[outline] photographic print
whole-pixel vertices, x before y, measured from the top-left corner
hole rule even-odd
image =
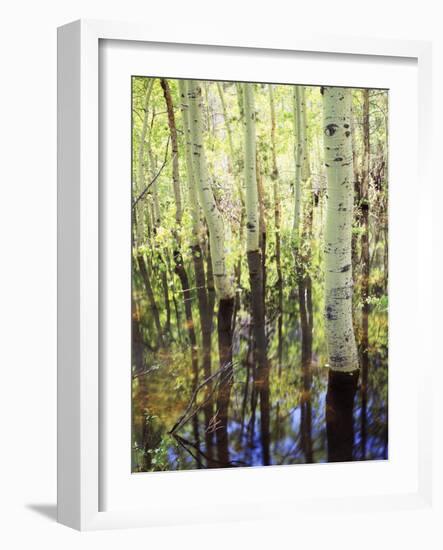
[[[142,472],[375,460],[388,459],[388,90],[321,86],[209,81],[133,76],[132,91],[132,197],[132,472]]]

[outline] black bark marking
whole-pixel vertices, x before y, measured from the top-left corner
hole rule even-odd
[[[325,129],[325,135],[329,137],[333,136],[336,132],[338,128],[338,125],[333,123],[328,125],[327,125]]]
[[[327,320],[337,320],[337,315],[333,313],[333,309],[331,306],[327,306],[326,311],[326,316]]]

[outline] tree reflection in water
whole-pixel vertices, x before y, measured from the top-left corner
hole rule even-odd
[[[387,312],[373,309],[368,315],[369,345],[360,351],[360,375],[329,372],[324,366],[327,362],[321,305],[322,291],[320,282],[305,276],[298,285],[294,284],[274,288],[268,290],[265,323],[265,354],[260,368],[251,310],[253,296],[246,289],[237,295],[236,300],[209,305],[203,321],[213,329],[204,343],[201,335],[198,296],[191,297],[197,341],[194,349],[184,347],[178,337],[179,329],[172,318],[169,346],[154,345],[142,338],[154,320],[146,304],[136,293],[133,305],[134,362],[133,379],[133,472],[148,471],[330,462],[340,461],[386,459],[388,454],[387,390]],[[199,379],[195,378],[196,356],[199,367]],[[213,370],[202,370],[206,360]],[[268,279],[275,274],[268,268]],[[140,296],[144,291],[140,279]]]

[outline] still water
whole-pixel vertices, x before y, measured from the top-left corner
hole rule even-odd
[[[327,364],[324,329],[321,276],[308,277],[298,286],[289,270],[280,286],[272,269],[268,269],[265,296],[266,370],[261,372],[255,359],[253,323],[250,312],[252,296],[248,291],[247,276],[239,287],[233,308],[231,328],[222,334],[223,314],[214,296],[208,300],[209,341],[203,342],[201,316],[193,279],[190,274],[187,316],[182,302],[174,298],[169,305],[170,311],[162,310],[158,313],[162,326],[167,326],[160,343],[153,336],[156,323],[140,280],[134,275],[133,300],[133,357],[140,350],[139,359],[133,361],[133,433],[132,466],[134,472],[349,461],[386,459],[388,455],[388,340],[387,303],[384,291],[377,288],[377,282],[371,282],[372,297],[368,321],[368,349],[362,349],[357,285],[354,318],[356,336],[360,351],[360,372],[355,375],[330,373]],[[220,360],[226,349],[226,337],[229,361]],[[180,295],[176,288],[170,295]]]

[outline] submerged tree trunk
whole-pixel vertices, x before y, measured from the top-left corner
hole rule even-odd
[[[326,422],[328,449],[328,462],[340,462],[353,460],[354,434],[353,415],[354,399],[357,387],[358,379],[358,371],[348,373],[331,370],[329,373],[328,386],[326,401]]]
[[[353,288],[351,246],[353,211],[353,172],[351,124],[352,91],[346,88],[326,87],[322,89],[323,97],[325,166],[327,175],[328,196],[324,251],[325,257],[325,322],[330,369],[345,372],[351,372],[358,369],[358,357],[352,319],[352,300]]]
[[[269,437],[269,371],[267,362],[265,324],[263,293],[263,265],[261,260],[259,236],[259,219],[258,186],[256,168],[256,136],[254,94],[252,84],[243,84],[243,98],[245,125],[245,182],[246,192],[245,196],[247,224],[247,254],[250,280],[252,321],[254,326],[255,350],[255,357],[257,365],[255,380],[255,385],[260,395],[260,412],[263,464],[270,464]]]
[[[220,375],[219,386],[216,403],[217,413],[217,423],[216,436],[218,460],[223,466],[228,466],[230,461],[228,431],[229,415],[229,405],[231,390],[233,382],[232,347],[232,319],[234,304],[233,298],[228,299],[223,299],[219,301],[218,321],[217,325],[218,329],[218,339],[220,363],[221,374]]]
[[[222,84],[217,82],[217,88],[221,102],[225,126],[229,149],[228,168],[233,178],[235,187],[240,205],[239,234],[239,242],[243,243],[244,227],[244,213],[245,201],[239,170],[239,164],[235,149],[230,121],[227,109]],[[241,276],[242,260],[240,256],[234,269],[237,288],[240,289],[241,285]],[[240,308],[240,294],[237,290],[235,298],[235,306],[233,316],[233,325],[235,325],[237,312]]]
[[[195,279],[199,309],[202,337],[203,356],[202,361],[204,377],[207,381],[211,375],[211,335],[212,325],[206,283],[204,260],[200,242],[202,231],[199,213],[199,207],[192,160],[192,143],[189,120],[189,110],[188,85],[186,80],[179,80],[179,88],[182,103],[181,107],[183,130],[185,141],[185,147],[189,203],[192,221],[192,230],[191,249],[194,267]],[[213,415],[213,405],[211,400],[212,390],[212,382],[208,381],[205,387],[205,404],[203,408],[205,419],[205,443],[208,467],[212,467],[212,452],[213,434],[210,428]]]
[[[271,142],[272,166],[271,179],[273,183],[274,215],[275,239],[275,256],[277,276],[278,298],[278,313],[277,322],[278,344],[278,370],[281,375],[283,342],[282,343],[283,321],[283,283],[281,259],[281,206],[279,173],[277,164],[276,145],[275,133],[276,127],[275,106],[273,90],[273,86],[269,84],[269,92],[271,119]]]
[[[369,358],[368,354],[369,342],[368,336],[369,304],[369,260],[369,193],[370,159],[369,92],[366,88],[363,92],[363,165],[361,187],[361,197],[360,201],[362,230],[361,239],[361,253],[362,275],[361,288],[362,310],[361,365],[361,436],[362,458],[366,459],[367,427],[367,396],[368,374]]]
[[[179,173],[178,148],[177,132],[175,119],[174,108],[169,85],[167,79],[161,79],[161,85],[162,87],[168,115],[168,125],[170,133],[172,149],[172,159],[173,163],[172,170],[174,195],[175,197],[175,218],[176,226],[173,232],[175,240],[173,254],[175,265],[175,272],[179,277],[183,293],[183,299],[186,321],[186,326],[190,345],[192,372],[192,390],[195,391],[199,382],[199,366],[197,348],[197,343],[192,308],[192,293],[190,288],[188,275],[184,263],[181,248],[179,233],[183,215]],[[199,448],[199,440],[198,419],[195,414],[192,420],[195,443]]]

